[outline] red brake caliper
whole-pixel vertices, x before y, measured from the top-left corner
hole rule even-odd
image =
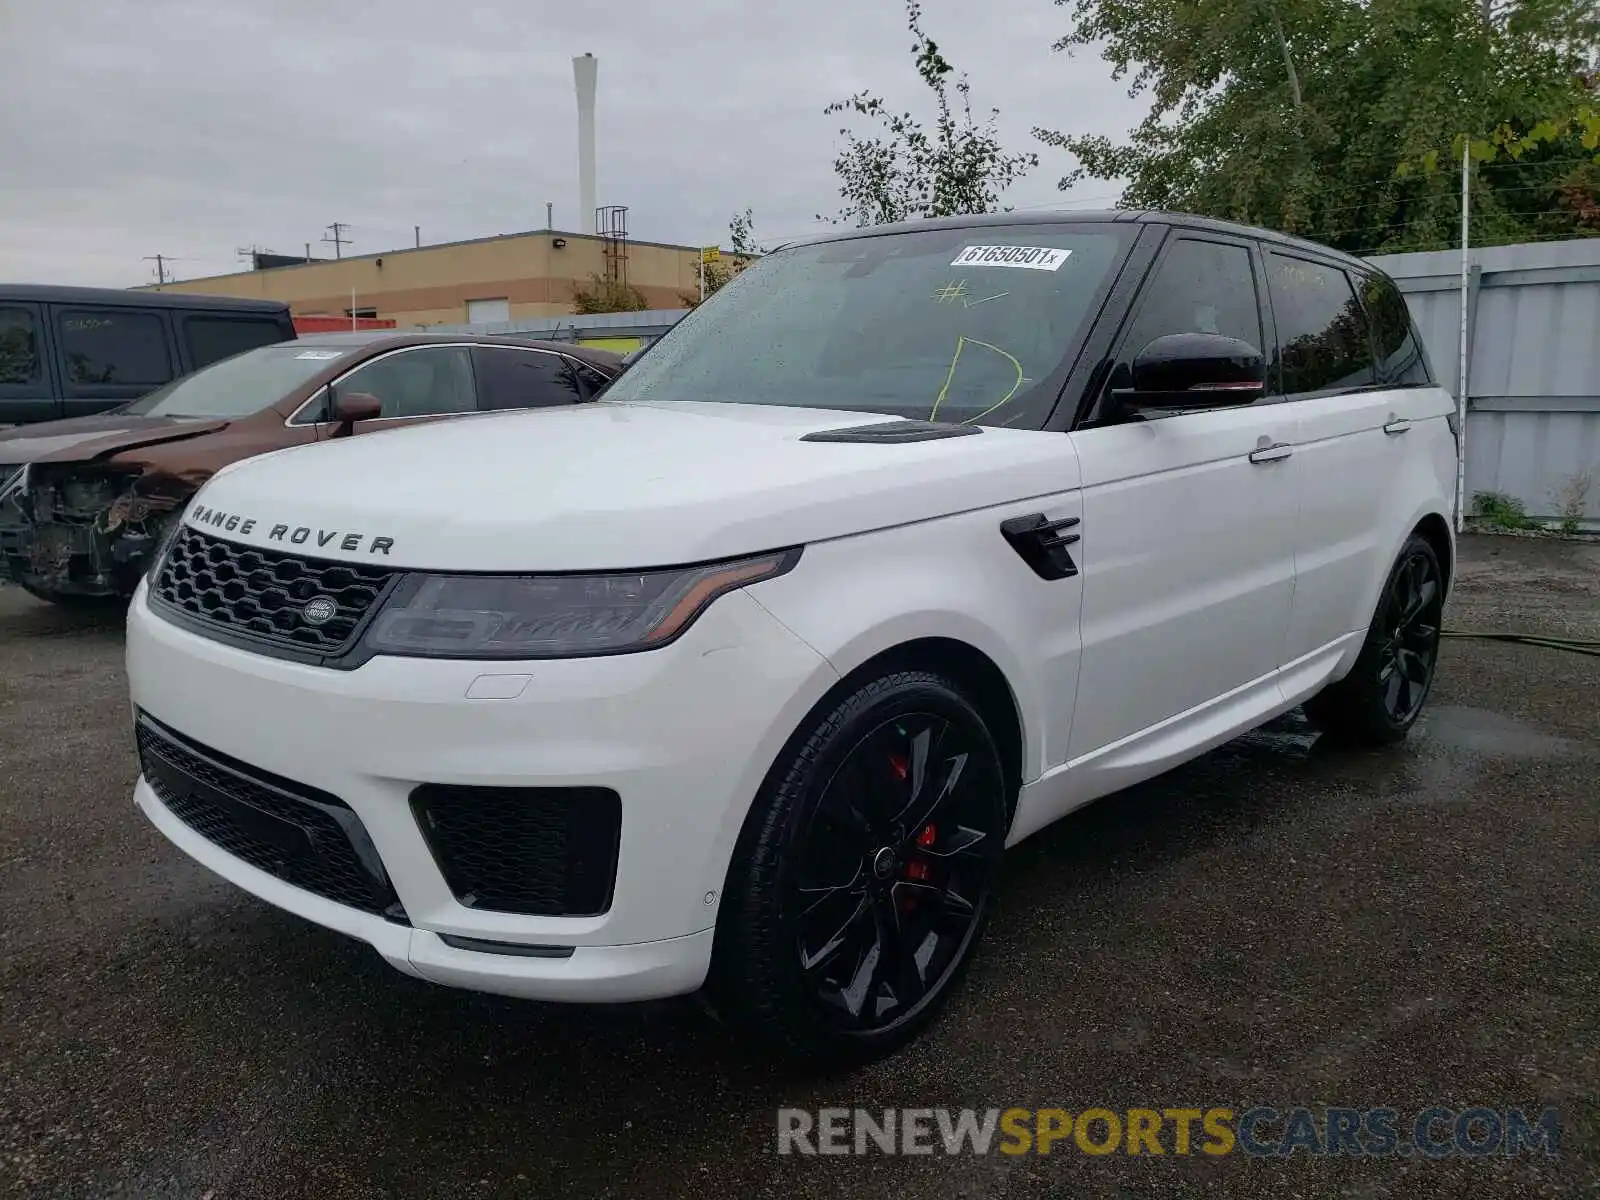
[[[906,878],[919,882],[925,882],[931,878],[931,868],[927,862],[919,858],[911,858],[905,863]],[[918,848],[925,849],[934,845],[937,839],[937,827],[931,823],[924,826],[918,833],[915,839],[915,844]],[[904,780],[909,776],[909,761],[905,756],[890,754],[889,759],[891,768],[899,779]],[[915,897],[906,896],[902,905],[907,909],[915,907]]]
[[[922,858],[913,857],[906,862],[906,876],[910,881],[927,882],[932,874],[930,864]],[[937,837],[937,827],[931,823],[926,825],[920,830],[915,839],[915,845],[920,849],[927,849],[935,844]],[[907,896],[908,907],[914,907],[916,898]]]

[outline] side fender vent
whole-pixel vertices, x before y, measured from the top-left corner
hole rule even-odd
[[[1042,579],[1057,580],[1075,576],[1080,572],[1067,548],[1081,540],[1079,534],[1066,532],[1080,524],[1080,518],[1068,517],[1052,521],[1041,512],[1009,519],[1001,523],[1000,532],[1032,570]]]
[[[981,427],[970,425],[957,425],[915,420],[895,420],[814,432],[804,435],[799,440],[813,442],[841,442],[875,444],[890,444],[916,442],[979,434],[983,432]]]

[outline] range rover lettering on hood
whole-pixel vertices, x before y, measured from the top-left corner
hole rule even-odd
[[[337,548],[345,552],[390,555],[394,542],[394,538],[339,530],[330,530],[276,523],[271,525],[265,540],[297,545],[313,544],[325,548],[337,543]],[[197,505],[189,519],[194,524],[210,526],[245,536],[252,534],[258,526],[266,523],[259,519]]]

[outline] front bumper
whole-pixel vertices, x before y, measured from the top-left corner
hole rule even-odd
[[[12,582],[48,595],[109,597],[131,595],[146,567],[162,522],[181,503],[175,494],[142,495],[138,478],[107,486],[104,505],[76,508],[64,503],[58,493],[64,472],[59,470],[40,487],[17,474],[7,486],[0,486],[0,582]],[[0,476],[12,468],[0,467]]]
[[[133,706],[173,732],[261,773],[336,797],[359,818],[404,911],[399,920],[332,901],[245,861],[181,818],[141,776],[134,796],[139,807],[174,844],[210,869],[272,904],[370,943],[396,969],[438,983],[548,1000],[621,1001],[681,994],[699,987],[709,964],[714,926],[734,840],[767,769],[804,713],[838,677],[829,665],[742,591],[722,597],[675,643],[647,653],[528,663],[483,663],[378,657],[354,671],[337,671],[266,657],[209,640],[153,614],[141,585],[129,612],[127,662]],[[622,798],[615,881],[607,910],[592,916],[531,916],[471,906],[453,890],[410,806],[413,792],[423,784],[494,788],[606,788]],[[499,943],[498,948],[462,947],[462,940]]]

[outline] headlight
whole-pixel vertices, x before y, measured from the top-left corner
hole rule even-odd
[[[152,552],[146,568],[146,576],[153,584],[162,564],[183,529],[183,510],[179,509],[166,520]]]
[[[693,567],[625,573],[534,576],[477,576],[415,575],[399,585],[365,636],[366,647],[375,653],[423,657],[501,659],[569,658],[648,650],[665,644],[681,634],[706,607],[723,593],[788,572],[799,558],[799,549]]]

